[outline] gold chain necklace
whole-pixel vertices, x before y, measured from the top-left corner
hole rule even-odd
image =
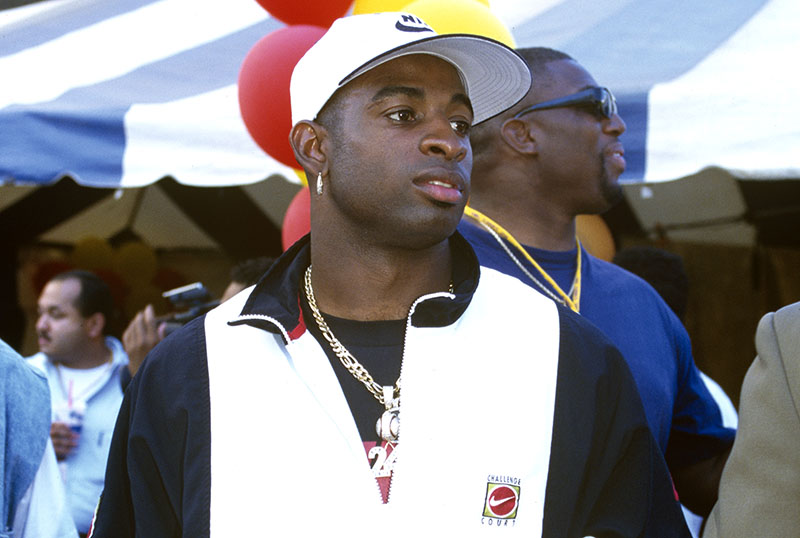
[[[580,241],[576,236],[577,252],[577,263],[575,275],[568,295],[545,270],[539,265],[522,245],[515,239],[513,235],[489,217],[468,206],[465,209],[465,214],[474,219],[492,235],[504,249],[509,256],[523,271],[526,275],[550,297],[560,303],[579,313],[581,289],[581,246]],[[506,240],[520,252],[525,258],[542,276],[558,295],[554,295],[548,288],[525,269],[520,262],[507,247],[502,239]]]
[[[311,280],[312,268],[310,264],[305,272],[304,281],[305,294],[313,316],[321,332],[342,364],[357,380],[361,382],[374,397],[384,406],[385,410],[376,423],[376,432],[384,440],[388,442],[397,442],[399,433],[400,380],[399,376],[394,386],[382,386],[375,382],[370,374],[341,343],[335,336],[325,321],[316,303]]]

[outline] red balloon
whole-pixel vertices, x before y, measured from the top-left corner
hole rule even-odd
[[[283,220],[282,235],[282,245],[285,252],[292,244],[309,232],[310,228],[310,193],[309,188],[305,187],[300,189],[289,204]]]
[[[167,267],[159,267],[151,283],[164,292],[190,283],[189,279],[182,273],[174,269]]]
[[[305,24],[319,26],[327,28],[332,24],[334,20],[345,15],[353,0],[257,0],[260,5],[274,17],[289,25]]]
[[[120,308],[124,303],[126,295],[130,292],[130,288],[118,273],[109,269],[96,269],[91,271],[102,279],[108,286],[114,301],[115,306]]]
[[[292,126],[291,121],[289,86],[292,71],[299,60],[312,45],[326,32],[322,27],[298,25],[285,27],[272,32],[257,42],[244,59],[238,78],[238,95],[241,114],[250,135],[259,146],[272,157],[282,163],[293,168],[299,167],[289,142],[289,134]]]
[[[55,276],[59,273],[75,269],[74,265],[69,262],[61,260],[51,260],[43,262],[37,266],[31,278],[31,283],[37,296],[41,293],[45,285]]]

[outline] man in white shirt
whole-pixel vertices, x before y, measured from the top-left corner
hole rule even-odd
[[[28,360],[46,374],[50,388],[53,419],[50,433],[66,487],[67,497],[77,529],[83,536],[87,533],[103,486],[105,467],[112,433],[123,394],[120,381],[120,374],[129,361],[119,340],[106,334],[113,316],[113,299],[106,282],[88,271],[69,271],[56,276],[45,285],[38,302],[39,315],[36,326],[40,351]]]

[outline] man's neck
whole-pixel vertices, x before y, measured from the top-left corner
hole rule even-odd
[[[524,245],[546,250],[557,251],[569,250],[575,247],[575,216],[565,212],[555,205],[543,201],[533,205],[523,200],[517,203],[507,200],[499,201],[484,197],[472,197],[470,201],[470,207],[482,213],[496,222],[512,235],[519,242]]]
[[[79,369],[88,369],[100,366],[112,360],[112,352],[105,344],[104,337],[99,340],[91,342],[79,355],[73,357],[60,359],[51,357],[51,361],[64,367]]]
[[[447,291],[451,282],[452,269],[449,244],[447,240],[431,248],[419,250],[403,250],[360,252],[342,252],[341,245],[334,251],[324,245],[314,244],[312,235],[312,285],[320,311],[341,318],[364,321],[401,319],[406,317],[413,302],[425,294]]]

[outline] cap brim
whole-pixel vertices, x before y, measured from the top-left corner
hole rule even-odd
[[[491,118],[513,106],[526,96],[531,86],[531,77],[529,69],[524,59],[506,45],[486,37],[466,34],[445,34],[419,40],[400,46],[374,58],[353,71],[339,83],[340,87],[362,74],[393,59],[410,54],[430,54],[441,58],[451,63],[457,68],[464,79],[466,90],[472,104],[475,124]]]

